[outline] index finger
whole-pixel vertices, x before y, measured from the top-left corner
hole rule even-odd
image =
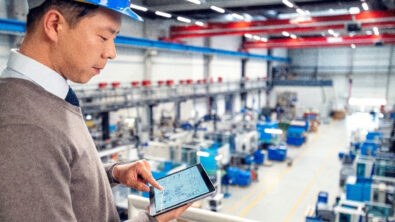
[[[163,187],[159,185],[155,179],[153,177],[151,173],[147,171],[143,171],[142,173],[141,171],[141,176],[142,176],[144,180],[156,188],[160,190],[163,190]]]

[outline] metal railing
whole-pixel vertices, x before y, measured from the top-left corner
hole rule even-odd
[[[235,216],[233,216],[207,210],[190,207],[181,215],[180,219],[191,221],[200,222],[214,222],[212,221],[219,222],[258,222],[256,221],[247,219]],[[128,195],[128,211],[129,219],[138,214],[141,210],[145,210],[149,203],[148,199],[140,196],[134,195]]]

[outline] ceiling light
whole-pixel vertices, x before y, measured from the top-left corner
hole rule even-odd
[[[359,14],[360,12],[360,11],[359,7],[352,7],[349,9],[349,13],[352,14]]]
[[[191,19],[189,19],[184,17],[178,16],[177,19],[179,21],[187,23],[191,23]]]
[[[171,14],[170,14],[163,12],[159,11],[155,11],[155,13],[156,15],[168,18],[171,18],[172,17]]]
[[[364,3],[363,1],[362,6],[365,11],[368,11],[369,9],[369,7],[367,3],[365,1]]]
[[[367,35],[372,35],[374,33],[372,31],[368,30],[365,32]]]
[[[199,4],[197,5],[201,4],[200,0],[185,0],[187,1],[195,4]]]
[[[243,35],[247,38],[253,38],[253,35],[248,33],[247,33]]]
[[[196,21],[195,24],[199,26],[204,26],[205,24],[204,23],[200,21]]]
[[[377,27],[374,27],[373,30],[374,34],[378,36],[379,35],[379,31]]]
[[[142,6],[137,5],[133,4],[130,4],[130,7],[133,9],[139,10],[144,12],[148,11],[148,9]]]
[[[334,37],[338,37],[340,35],[338,33],[334,33],[333,35]]]
[[[232,13],[232,16],[241,20],[245,19],[244,18],[243,16],[236,13]]]
[[[259,36],[254,35],[253,37],[255,41],[256,39],[257,41],[261,39]]]
[[[264,42],[267,42],[268,40],[269,39],[265,37],[261,37],[261,39],[260,40]]]
[[[334,11],[331,7],[331,9],[329,9],[329,13],[334,13]]]
[[[220,13],[225,13],[225,9],[215,6],[210,6],[211,9]]]
[[[287,6],[291,8],[295,7],[294,6],[293,3],[292,3],[288,0],[282,0],[283,3]]]
[[[331,29],[329,29],[328,32],[329,34],[334,35],[335,34],[333,30]]]
[[[351,44],[351,48],[354,49],[356,48],[356,45],[355,44]]]
[[[298,37],[294,34],[292,34],[289,36],[293,39],[296,39]]]
[[[288,32],[284,31],[282,33],[283,36],[289,37],[290,35]]]

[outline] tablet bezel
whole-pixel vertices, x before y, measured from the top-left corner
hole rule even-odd
[[[156,180],[158,181],[169,176],[188,170],[196,166],[199,172],[209,191],[200,195],[182,202],[177,204],[161,210],[162,211],[156,211],[154,193],[154,189],[151,185],[150,188],[149,196],[150,202],[150,215],[153,216],[157,216],[161,214],[165,213],[174,209],[182,206],[200,199],[204,198],[213,194],[216,190],[214,186],[208,176],[208,175],[201,164],[200,163],[195,165],[194,165],[182,170],[176,172],[165,176],[158,179]]]

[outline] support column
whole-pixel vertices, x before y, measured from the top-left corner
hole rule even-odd
[[[391,47],[390,51],[389,62],[387,74],[387,78],[386,93],[386,98],[385,96],[388,105],[389,102],[390,98],[389,98],[391,79],[392,74],[393,58],[393,45],[389,46]],[[391,104],[389,104],[389,105],[393,105]]]
[[[266,98],[266,107],[270,107],[270,94],[273,87],[273,73],[272,71],[273,63],[270,59],[268,62],[267,60],[267,75]],[[267,51],[267,55],[270,56],[272,55],[272,49],[268,49]]]
[[[245,86],[246,68],[246,64],[248,60],[249,59],[242,59],[241,64],[241,80],[242,80],[240,84],[240,88],[241,92],[240,94],[241,100],[241,107],[246,108],[247,106],[247,93],[243,90],[245,90]]]

